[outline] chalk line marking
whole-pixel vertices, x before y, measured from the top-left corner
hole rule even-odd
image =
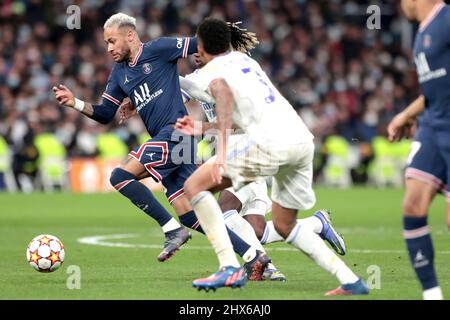
[[[78,238],[77,241],[82,244],[101,246],[105,247],[130,248],[162,249],[162,242],[159,244],[136,244],[121,242],[110,242],[110,240],[120,240],[140,237],[142,234],[112,234],[110,235],[100,235]],[[402,250],[388,250],[380,249],[382,250],[360,249],[351,249],[347,251],[351,253],[372,254],[406,254],[406,249]],[[187,244],[183,246],[183,250],[212,250],[212,246],[194,246]],[[300,250],[290,247],[266,247],[266,251],[290,251],[297,252]],[[450,254],[450,251],[436,251],[440,254]]]

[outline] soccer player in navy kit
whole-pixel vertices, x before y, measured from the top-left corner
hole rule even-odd
[[[155,198],[149,189],[137,180],[150,177],[164,185],[168,200],[174,208],[182,224],[203,233],[189,202],[184,194],[183,185],[185,181],[197,168],[195,161],[194,139],[174,130],[174,125],[177,119],[188,114],[181,96],[177,67],[177,60],[195,52],[197,44],[196,38],[161,38],[145,43],[140,41],[135,28],[136,19],[122,13],[118,13],[110,17],[104,25],[104,39],[108,46],[108,50],[116,63],[112,71],[100,105],[94,105],[77,99],[69,89],[62,85],[53,88],[56,98],[61,105],[72,107],[98,122],[106,124],[112,120],[123,99],[129,96],[152,138],[135,150],[112,172],[110,179],[111,184],[134,204],[158,222],[164,231],[166,238],[164,248],[158,257],[158,261],[164,261],[171,257],[191,236],[187,229],[180,225]],[[268,258],[245,242],[230,230],[228,231],[233,242],[233,247],[249,265],[249,269],[256,269],[262,276]]]
[[[389,139],[398,140],[409,133],[409,128],[414,119],[419,115],[418,127],[411,150],[410,161],[405,173],[406,181],[406,189],[403,205],[403,217],[404,236],[411,263],[421,284],[423,291],[423,298],[437,300],[444,299],[438,283],[434,267],[434,251],[429,228],[427,222],[428,211],[435,195],[439,192],[445,193],[448,202],[447,211],[447,223],[450,228],[450,195],[449,191],[450,175],[450,45],[450,7],[440,0],[402,0],[401,4],[404,12],[408,19],[420,22],[420,26],[416,36],[414,47],[414,57],[422,95],[418,98],[392,120],[388,127]]]

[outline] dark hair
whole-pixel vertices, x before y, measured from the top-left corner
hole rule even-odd
[[[197,30],[197,35],[201,40],[203,44],[204,49],[208,54],[215,55],[223,53],[230,49],[231,39],[231,33],[229,28],[226,22],[218,19],[209,17],[202,21]]]
[[[240,51],[238,52],[246,53],[250,55],[250,50],[254,48],[259,42],[257,38],[255,33],[249,32],[245,29],[241,29],[239,26],[242,22],[239,21],[234,23],[228,22],[227,23],[231,33],[231,45],[235,51]]]

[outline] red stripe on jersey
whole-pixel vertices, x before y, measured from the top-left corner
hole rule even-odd
[[[120,101],[105,92],[102,94],[102,98],[103,97],[107,99],[117,105],[120,106]]]
[[[129,64],[130,67],[134,67],[136,65],[139,58],[142,52],[143,46],[142,42],[139,48],[139,51],[138,52],[133,60],[134,61],[130,64],[129,62]]]
[[[183,52],[183,56],[181,57],[186,58],[187,56],[189,46],[190,38],[188,37],[186,38],[185,39],[185,44]]]
[[[170,196],[168,198],[169,203],[171,203],[178,198],[184,194],[184,190],[183,188],[179,190],[174,193]]]

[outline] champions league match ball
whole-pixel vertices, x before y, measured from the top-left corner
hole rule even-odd
[[[48,234],[44,234],[36,237],[32,239],[27,248],[26,253],[27,260],[30,265],[37,271],[46,273],[56,271],[62,264],[64,260],[65,254],[64,246],[60,240],[56,237]]]

